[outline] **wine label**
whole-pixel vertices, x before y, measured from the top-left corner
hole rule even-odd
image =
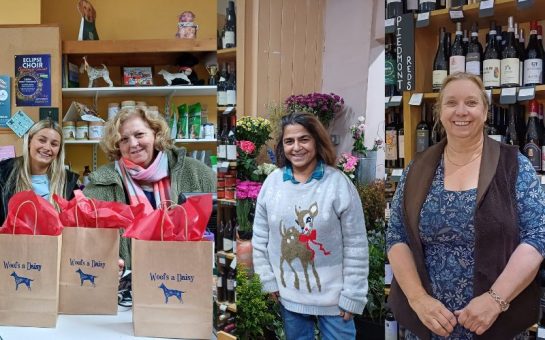
[[[226,93],[226,99],[227,105],[236,105],[236,90],[227,90]]]
[[[222,283],[222,279],[220,278],[219,277],[216,281],[216,285],[218,288],[222,288],[223,287]]]
[[[398,145],[397,140],[397,131],[395,130],[387,130],[385,134],[385,159],[388,160],[396,160],[398,155],[397,149]]]
[[[501,66],[501,71],[500,82],[501,86],[512,84],[519,84],[519,73],[520,71],[519,58],[506,58],[501,60],[500,64]]]
[[[541,84],[542,80],[543,60],[541,59],[528,59],[524,61],[524,85],[533,84]]]
[[[219,144],[217,148],[217,157],[219,158],[226,159],[227,157],[227,146],[224,144]]]
[[[223,241],[223,247],[224,251],[228,252],[232,250],[233,246],[233,241],[230,239],[224,238]]]
[[[398,339],[398,325],[397,321],[393,320],[395,321],[386,320],[384,326],[385,324],[385,328],[384,339],[387,340],[394,340]]]
[[[386,2],[387,4],[394,3],[400,3],[403,1],[399,0],[387,0]]]
[[[501,67],[501,63],[499,59],[487,59],[483,61],[483,82],[485,87],[499,87],[500,85]]]
[[[224,106],[228,105],[227,100],[227,91],[219,91],[217,92],[218,98],[218,105],[220,106]]]
[[[398,148],[399,158],[404,158],[404,135],[398,135]]]
[[[226,145],[226,158],[229,160],[235,160],[237,159],[236,150],[236,145],[232,145],[228,144],[230,145]]]
[[[234,289],[235,284],[233,279],[228,279],[227,282],[227,290],[231,291],[235,290]]]
[[[481,71],[481,66],[480,55],[481,54],[472,52],[473,53],[468,53],[466,56],[466,62],[465,69],[466,67],[466,72],[469,73],[479,76]]]
[[[420,0],[420,4],[431,3],[436,3],[436,1],[434,0]]]
[[[416,152],[421,152],[425,150],[429,147],[429,130],[417,130],[416,133]]]
[[[489,135],[487,136],[499,142],[504,142],[503,137],[502,135]]]
[[[440,90],[442,86],[443,80],[447,77],[448,73],[446,70],[434,70],[432,76],[433,77],[432,82],[432,86],[433,90]]]
[[[457,72],[465,72],[465,56],[451,56],[449,60],[450,68],[450,73],[448,74],[453,74]]]
[[[223,45],[225,49],[227,45],[230,44],[234,46],[235,44],[235,32],[233,31],[225,31],[225,33],[223,39]]]
[[[523,148],[523,152],[527,157],[536,171],[540,171],[542,162],[541,157],[542,151],[539,146],[532,142],[525,144]]]
[[[393,58],[389,58],[385,60],[385,85],[395,85],[397,84],[396,77],[396,70],[395,68],[396,62]]]

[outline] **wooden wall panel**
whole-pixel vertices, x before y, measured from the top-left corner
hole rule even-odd
[[[255,67],[246,68],[244,96],[245,108],[245,115],[267,116],[266,108],[267,104],[281,103],[291,94],[303,94],[321,90],[322,84],[322,58],[324,42],[324,20],[325,0],[246,0],[249,11],[252,15],[246,17],[246,28],[245,51],[246,58],[256,58]]]

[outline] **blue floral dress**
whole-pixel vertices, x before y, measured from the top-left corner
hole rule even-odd
[[[476,202],[477,188],[464,191],[450,191],[444,189],[444,165],[442,160],[436,170],[432,184],[420,213],[420,237],[423,245],[426,267],[430,278],[433,296],[439,300],[451,311],[459,310],[469,303],[473,295],[474,242],[475,232],[473,216]],[[533,168],[527,158],[518,153],[519,172],[516,183],[516,192],[517,208],[519,219],[521,243],[531,244],[545,257],[545,195]],[[391,216],[386,234],[387,249],[400,242],[407,243],[407,237],[402,218],[403,190],[408,166],[402,177],[392,202]],[[474,334],[457,324],[449,339],[472,339]],[[406,339],[418,339],[415,335],[407,331]],[[433,334],[432,339],[442,339],[442,337]]]

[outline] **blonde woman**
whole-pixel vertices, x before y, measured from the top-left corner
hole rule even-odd
[[[171,200],[176,201],[180,193],[197,192],[203,192],[210,193],[216,191],[216,181],[214,172],[202,162],[186,156],[185,149],[173,146],[167,124],[160,115],[137,109],[123,109],[111,120],[106,125],[105,136],[100,145],[104,151],[113,162],[101,167],[90,175],[90,184],[83,190],[86,196],[102,200],[121,202],[132,205],[143,203],[145,211],[152,211],[160,206],[161,202]],[[130,247],[129,240],[123,238],[120,249],[120,256],[125,262],[127,267],[130,267]]]
[[[65,169],[64,164],[64,150],[62,130],[58,124],[51,120],[43,120],[38,122],[25,134],[23,144],[23,156],[4,160],[0,164],[0,191],[1,195],[0,214],[0,225],[6,218],[9,199],[16,193],[27,190],[32,190],[42,197],[49,200],[53,205],[52,194],[56,194],[67,199],[73,198],[73,191],[78,188],[77,183],[78,175]]]

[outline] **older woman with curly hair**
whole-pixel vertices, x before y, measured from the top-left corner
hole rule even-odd
[[[143,203],[146,211],[152,211],[160,206],[163,201],[176,200],[180,193],[197,192],[214,192],[216,188],[216,180],[213,171],[202,162],[187,156],[184,148],[176,148],[172,143],[168,126],[164,119],[157,114],[137,108],[120,110],[116,117],[108,122],[105,128],[105,136],[101,142],[101,147],[113,162],[101,167],[90,175],[90,184],[83,190],[86,196],[102,200],[121,202],[132,205]],[[120,249],[120,256],[130,268],[130,247],[129,240],[123,238]]]

